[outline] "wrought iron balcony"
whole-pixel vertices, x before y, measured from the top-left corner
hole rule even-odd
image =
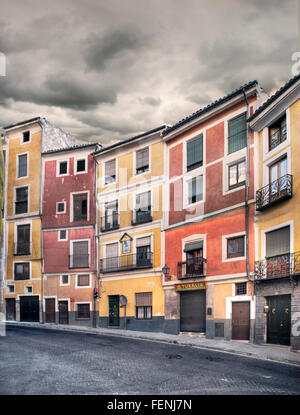
[[[289,253],[271,257],[255,262],[255,267],[254,274],[255,280],[271,279],[289,276],[300,274],[300,252],[296,252],[294,253]]]
[[[199,257],[201,258],[190,259],[184,262],[178,262],[177,271],[177,275],[178,279],[190,278],[203,277],[205,276],[204,267],[205,262],[206,264],[206,260],[207,259]]]
[[[291,198],[293,194],[293,176],[288,174],[287,174],[269,184],[256,192],[256,210],[260,211],[280,201]]]
[[[152,221],[151,207],[147,207],[149,208],[146,210],[136,209],[138,210],[133,211],[133,214],[132,225],[135,225]]]
[[[153,268],[153,253],[149,252],[144,252],[140,254],[128,254],[116,257],[106,258],[100,260],[100,272],[104,273],[113,272],[118,272],[126,270],[131,270],[147,268]]]
[[[117,229],[119,228],[119,217],[120,215],[116,212],[111,215],[102,217],[101,228],[101,232]]]
[[[14,255],[17,256],[27,255],[31,255],[31,242],[25,242],[21,243],[15,243],[14,246]]]
[[[74,255],[69,255],[69,268],[89,268],[90,264],[89,265],[90,261],[89,254],[78,254]]]

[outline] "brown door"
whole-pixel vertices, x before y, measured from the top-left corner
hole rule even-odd
[[[15,299],[13,298],[9,299],[7,299],[5,300],[6,304],[6,320],[9,321],[15,321],[16,319],[16,310]]]
[[[250,322],[250,302],[232,302],[232,340],[249,340]]]
[[[68,301],[59,301],[59,324],[68,324]]]
[[[47,323],[55,323],[55,299],[47,299],[46,298],[45,303],[46,322]]]

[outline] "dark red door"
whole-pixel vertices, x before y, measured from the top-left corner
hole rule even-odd
[[[232,302],[232,340],[249,340],[250,324],[250,302]]]
[[[68,324],[68,301],[59,301],[59,324]]]
[[[16,319],[16,306],[15,299],[13,298],[9,299],[7,299],[5,300],[6,304],[6,320],[9,321],[15,321]]]
[[[46,323],[55,323],[56,319],[55,318],[55,299],[46,299],[45,302],[45,309],[46,319]]]

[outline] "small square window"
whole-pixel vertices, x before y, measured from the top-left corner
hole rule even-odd
[[[89,319],[90,317],[90,304],[77,304],[77,318],[80,319]]]
[[[87,275],[78,275],[77,280],[77,286],[81,286],[79,287],[85,286],[89,286],[89,274],[85,274]]]
[[[62,285],[68,285],[69,283],[69,275],[62,275],[62,277],[61,281]]]
[[[80,160],[77,160],[77,166],[76,171],[79,172],[84,172],[86,167],[86,160],[84,159]]]
[[[64,162],[59,162],[59,175],[62,175],[67,174],[68,169],[68,165],[67,161],[62,161]]]
[[[65,230],[60,230],[59,233],[59,240],[67,240],[67,231]]]
[[[23,132],[23,143],[31,141],[30,140],[30,131],[27,131]]]
[[[15,289],[14,291],[14,285],[7,285],[7,289],[8,293],[14,293]]]
[[[241,237],[238,237],[227,239],[227,258],[243,257],[244,255],[244,236],[239,236]]]
[[[235,286],[235,291],[236,295],[243,295],[247,294],[247,282],[244,282],[240,283],[236,283]]]
[[[65,211],[65,204],[64,202],[60,202],[58,203],[57,204],[57,213],[64,213]]]
[[[32,286],[26,286],[25,289],[27,294],[29,294],[33,292]]]

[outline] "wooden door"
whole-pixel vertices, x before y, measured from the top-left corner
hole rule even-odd
[[[273,344],[286,345],[290,345],[291,319],[291,295],[281,295],[279,296],[273,296],[268,298],[268,302],[269,310],[267,318],[267,343]]]
[[[55,315],[55,299],[46,299],[45,302],[45,309],[46,319],[46,323],[54,323],[56,322]]]
[[[68,314],[68,301],[59,301],[59,324],[67,324],[69,323]]]
[[[20,297],[20,321],[29,322],[39,322],[39,297],[37,296],[22,296],[24,297]]]
[[[6,304],[6,321],[15,321],[16,319],[16,303],[14,298],[10,298],[5,300]]]
[[[115,327],[119,327],[120,323],[119,318],[119,296],[117,295],[113,296],[109,296],[109,326]]]
[[[232,302],[232,340],[249,340],[250,324],[250,302]]]
[[[190,332],[205,332],[206,328],[206,290],[192,290],[190,291],[186,291],[180,292],[180,330]]]

